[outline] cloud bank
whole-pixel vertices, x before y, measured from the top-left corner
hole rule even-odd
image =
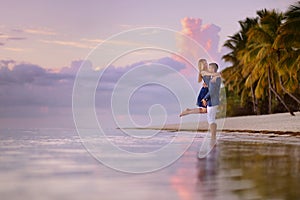
[[[36,118],[53,117],[58,116],[72,117],[72,96],[73,86],[76,74],[83,61],[79,60],[71,62],[70,66],[64,67],[57,71],[46,69],[40,66],[28,63],[21,63],[11,60],[2,60],[0,63],[0,108],[1,113],[0,119],[11,118]],[[185,68],[184,64],[172,59],[173,58],[165,57],[157,60],[147,61],[143,61],[135,63],[126,67],[109,66],[105,71],[98,71],[94,70],[93,73],[103,73],[102,77],[96,92],[96,106],[100,114],[110,112],[110,101],[112,93],[117,82],[122,76],[131,70],[140,66],[146,65],[151,67],[151,63],[156,63],[172,67],[175,71],[179,71]],[[151,105],[158,103],[164,105],[169,112],[178,113],[179,110],[174,109],[177,104],[176,99],[167,91],[161,87],[149,85],[138,90],[133,96],[131,109],[132,114],[136,116],[145,115]],[[151,76],[144,73],[144,77]]]
[[[19,119],[23,121],[30,120],[35,123],[39,119],[48,119],[52,123],[45,123],[45,125],[72,126],[72,94],[74,81],[77,73],[83,61],[79,60],[72,61],[70,65],[56,70],[46,69],[41,66],[29,63],[21,63],[14,60],[0,60],[0,119],[3,123],[0,124],[0,128],[7,123],[14,122],[7,119]],[[174,57],[164,57],[154,60],[143,60],[127,66],[110,66],[106,69],[101,71],[93,70],[92,73],[104,73],[95,94],[97,113],[100,120],[106,120],[110,112],[111,100],[112,93],[119,79],[127,73],[141,66],[157,64],[168,66],[185,76],[192,86],[196,94],[201,86],[197,82],[197,71],[186,63]],[[155,104],[160,104],[165,108],[168,115],[176,117],[181,110],[178,106],[178,101],[172,91],[158,85],[150,84],[138,89],[137,89],[130,100],[129,108],[133,118],[138,121],[144,123],[141,116],[148,116],[148,112],[150,107]],[[220,26],[203,24],[201,19],[187,17],[181,20],[182,28],[181,32],[197,41],[210,56],[209,61],[221,61],[221,51],[218,50]],[[153,77],[153,74],[144,73],[138,78],[142,79],[164,77],[170,76],[168,74],[158,74]],[[189,44],[184,41],[178,42],[184,54],[192,54],[189,48]],[[188,97],[191,107],[195,106],[196,95],[195,97]],[[28,33],[37,34],[53,34],[52,32],[28,31]],[[175,87],[182,87],[173,80]],[[15,40],[21,40],[26,38],[9,38]],[[75,45],[72,43],[62,43],[65,45]],[[67,125],[61,121],[68,119]]]

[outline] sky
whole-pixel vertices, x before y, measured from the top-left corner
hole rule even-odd
[[[108,46],[106,51],[97,59],[106,58],[109,54],[113,47],[121,47],[134,46],[134,38],[129,41],[119,40],[114,36],[137,28],[150,27],[157,27],[178,32],[187,36],[200,44],[209,56],[209,60],[219,62],[222,70],[228,64],[221,62],[221,55],[227,50],[221,47],[228,37],[239,30],[238,20],[256,16],[256,11],[264,8],[284,11],[296,1],[284,0],[258,0],[248,1],[230,0],[222,1],[212,0],[208,1],[200,0],[166,0],[162,1],[154,0],[150,1],[132,0],[121,1],[113,0],[62,0],[29,0],[25,1],[9,0],[1,0],[0,13],[0,128],[15,127],[74,127],[72,111],[72,94],[75,78],[79,68],[86,59],[90,59],[93,73],[103,73],[103,84],[99,84],[95,97],[96,101],[98,117],[102,122],[111,111],[109,107],[109,102],[104,103],[102,97],[110,97],[117,82],[120,77],[138,66],[153,63],[172,66],[174,73],[181,73],[188,79],[196,93],[200,86],[195,80],[195,70],[190,67],[196,63],[186,63],[181,59],[169,52],[146,50],[132,52],[113,61],[107,69],[90,58],[91,52],[97,45],[112,37],[112,46]],[[167,91],[158,86],[149,87],[151,84],[143,88],[137,89],[135,95],[136,101],[131,101],[133,118],[138,119],[143,115],[148,117],[147,109],[154,104],[162,104],[173,120],[180,110],[175,106],[179,103],[172,96],[172,91]],[[175,43],[184,55],[191,54],[190,42],[174,39]],[[152,74],[139,74],[146,79]],[[190,101],[192,106],[195,97],[191,97]],[[100,92],[110,91],[108,95]]]

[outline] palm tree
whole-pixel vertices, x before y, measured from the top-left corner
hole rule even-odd
[[[283,92],[277,88],[279,88],[280,78],[279,69],[278,69],[281,56],[282,53],[280,49],[274,47],[274,43],[277,37],[277,32],[281,25],[283,18],[283,13],[278,13],[274,10],[270,11],[265,10],[258,11],[257,14],[260,19],[258,24],[250,29],[247,34],[248,34],[247,48],[243,55],[241,60],[245,66],[242,72],[244,76],[248,76],[245,86],[249,88],[249,83],[256,82],[255,91],[255,96],[260,99],[260,98],[264,98],[265,94],[268,94],[269,109],[269,113],[272,113],[272,92],[275,96],[284,106],[290,113],[291,115],[295,115],[292,111],[281,96]],[[288,71],[282,70],[280,71],[284,73],[288,73]],[[269,91],[264,91],[267,89]]]
[[[239,32],[232,36],[230,36],[230,39],[225,42],[224,46],[231,50],[230,52],[222,57],[226,62],[231,62],[233,65],[223,70],[222,75],[226,81],[225,85],[229,86],[229,90],[236,90],[236,92],[242,96],[242,103],[244,103],[248,96],[249,92],[248,88],[244,87],[245,79],[242,74],[243,67],[238,58],[238,55],[246,48],[247,40],[247,33],[249,29],[257,24],[258,18],[247,18],[243,21],[239,21],[241,29]],[[254,112],[257,112],[257,101],[254,94],[252,85],[251,87],[251,92],[253,107]]]
[[[267,92],[265,90],[267,87],[268,91],[269,113],[272,113],[272,92],[277,98],[293,116],[294,114],[284,101],[280,94],[281,90],[278,90],[278,77],[277,63],[279,62],[281,51],[280,53],[280,49],[274,48],[274,42],[277,36],[277,32],[282,23],[283,17],[283,13],[278,13],[274,10],[268,11],[265,9],[257,12],[257,14],[259,17],[259,23],[255,26],[250,29],[247,33],[248,36],[247,47],[245,51],[241,56],[242,63],[246,67],[244,67],[242,72],[244,76],[248,76],[245,86],[247,87],[252,86],[254,82],[258,82],[255,86],[255,94],[256,98],[263,98]]]
[[[285,21],[279,29],[278,32],[278,36],[275,41],[274,46],[276,48],[286,48],[284,49],[290,48],[299,49],[300,47],[300,1],[298,1],[295,5],[291,5],[287,11],[285,12],[284,19]]]
[[[295,5],[291,5],[287,11],[284,16],[285,21],[279,29],[278,31],[278,35],[274,43],[274,48],[281,49],[282,55],[278,64],[278,68],[280,73],[279,80],[280,85],[281,89],[299,104],[300,104],[300,100],[293,95],[292,93],[300,89],[297,85],[299,85],[299,81],[300,77],[299,78],[300,69],[299,65],[300,61],[300,0]],[[290,71],[290,74],[285,73]]]
[[[268,105],[269,113],[272,113],[272,106],[276,100],[284,105],[284,106],[293,116],[294,114],[285,101],[284,95],[287,94],[300,105],[300,100],[294,94],[300,95],[300,39],[300,0],[296,4],[291,6],[285,14],[272,10],[268,11],[265,9],[257,12],[258,18],[246,18],[246,20],[240,22],[241,30],[232,36],[225,42],[224,46],[230,49],[229,53],[222,57],[227,62],[231,62],[233,65],[223,70],[222,75],[225,80],[225,84],[229,90],[234,91],[234,94],[241,97],[241,103],[249,102],[249,97],[252,97],[253,108],[254,112],[259,113],[261,106],[257,106],[259,101],[262,107],[268,98]]]

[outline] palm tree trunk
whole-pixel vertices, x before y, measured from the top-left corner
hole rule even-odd
[[[253,109],[254,113],[258,114],[257,111],[257,100],[256,100],[254,92],[253,85],[251,85],[251,93],[252,97]]]
[[[293,95],[287,91],[284,87],[282,83],[281,77],[279,77],[280,87],[281,85],[282,90],[292,98],[299,104],[300,104],[300,100],[298,99]]]
[[[258,105],[258,101],[255,95],[253,83],[252,75],[250,75],[251,77],[251,92],[253,105],[253,109],[254,113],[258,114],[257,115],[259,114]]]
[[[269,109],[268,112],[270,115],[272,112],[272,94],[271,90],[272,86],[271,86],[270,71],[270,67],[268,67],[268,86],[269,84],[268,93],[269,93],[268,98],[269,101],[268,108]]]
[[[274,71],[272,70],[270,70],[271,80],[271,84],[273,88],[277,91],[277,87],[275,82],[275,78]]]
[[[284,106],[289,112],[292,116],[296,116],[295,115],[292,110],[288,107],[284,101],[276,91],[271,87],[270,89],[278,99]]]

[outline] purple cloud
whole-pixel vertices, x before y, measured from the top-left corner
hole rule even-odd
[[[73,76],[71,76],[67,74],[59,73],[55,73],[47,70],[37,65],[29,64],[25,63],[17,64],[16,65],[14,61],[2,61],[2,66],[0,69],[0,81],[1,85],[18,85],[23,86],[26,84],[41,86],[42,85],[46,86],[49,85],[55,85],[61,81],[64,80],[68,80],[73,79]],[[5,64],[7,65],[11,64],[15,64],[11,70],[9,67],[5,66]]]
[[[74,61],[68,67],[64,67],[59,71],[47,70],[40,66],[27,63],[18,63],[12,60],[2,60],[0,63],[0,102],[1,118],[10,117],[26,117],[43,117],[56,114],[52,110],[63,110],[71,116],[72,98],[73,85],[77,72],[83,61],[80,60]],[[111,94],[116,83],[125,73],[141,65],[147,64],[150,67],[149,63],[159,63],[173,68],[174,70],[179,71],[185,68],[185,65],[171,58],[166,57],[157,60],[140,62],[124,67],[110,66],[104,70],[102,78],[96,93],[96,106],[101,110],[109,111],[110,107]],[[149,85],[144,88],[140,89],[137,93],[133,95],[134,106],[132,108],[132,112],[137,115],[146,113],[145,109],[153,104],[158,103],[165,105],[169,111],[174,110],[177,112],[172,102],[176,103],[175,99],[169,100],[175,97],[167,97],[171,94],[163,88],[153,85]],[[21,113],[16,111],[16,108],[25,111]],[[98,71],[93,71],[93,73],[101,73]],[[146,73],[142,76],[149,76]]]
[[[74,76],[66,74],[58,73],[47,70],[39,66],[25,63],[17,64],[13,61],[1,61],[0,76],[0,96],[1,94],[0,103],[3,110],[5,107],[24,106],[32,106],[38,108],[42,106],[49,107],[58,107],[63,106],[70,107],[71,103],[71,95]],[[13,67],[9,67],[9,65],[13,65]]]
[[[14,64],[17,63],[13,60],[0,60],[0,68],[4,67],[8,67],[10,64]]]
[[[76,74],[80,67],[82,63],[82,60],[74,60],[76,61],[72,61],[70,66],[68,66],[61,68],[60,72],[61,74],[65,74],[76,75]]]
[[[124,74],[128,71],[129,71],[137,67],[149,64],[150,63],[155,63],[168,66],[171,67],[177,71],[179,71],[185,68],[186,67],[184,63],[177,61],[169,57],[165,57],[154,61],[144,61],[138,62],[128,66],[124,67],[117,67],[112,65],[107,68],[104,72],[103,76],[102,77],[102,81],[106,83],[116,83],[117,80]]]

